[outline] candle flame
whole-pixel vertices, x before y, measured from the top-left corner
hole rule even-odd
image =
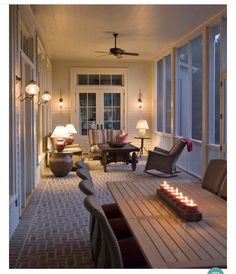
[[[176,188],[176,192],[174,193],[178,194],[178,188]]]
[[[179,194],[180,198],[184,197],[183,196],[181,191]]]
[[[168,185],[167,184],[165,180],[164,182],[164,186]]]
[[[185,201],[188,202],[188,198],[189,197],[185,196]]]
[[[193,200],[191,198],[190,204],[193,205]]]

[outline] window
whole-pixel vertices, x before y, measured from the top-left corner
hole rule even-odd
[[[190,41],[178,49],[178,64],[177,81],[178,85],[176,95],[176,134],[180,136],[189,137],[198,140],[202,140],[202,37],[198,35],[198,37]]]
[[[122,75],[118,75],[102,74],[103,75],[95,74],[78,74],[77,77],[77,85],[81,85],[79,86],[86,85],[98,85],[115,86],[123,86],[123,77]]]
[[[157,64],[157,131],[159,131],[167,133],[171,133],[171,56],[169,55],[160,60]]]
[[[210,58],[209,63],[210,61],[209,86],[209,144],[220,144],[220,46],[221,40],[220,29],[220,25],[215,25],[217,26],[212,27],[210,31],[210,47],[209,54]]]

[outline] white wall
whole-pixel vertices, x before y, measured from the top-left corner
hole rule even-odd
[[[133,138],[137,134],[136,123],[138,119],[146,119],[150,127],[148,134],[151,135],[152,129],[151,127],[152,121],[152,62],[127,62],[110,58],[115,61],[99,61],[95,62],[87,61],[54,61],[52,75],[53,79],[52,83],[53,87],[52,100],[51,104],[52,108],[52,130],[57,125],[61,124],[64,125],[70,122],[70,68],[74,67],[87,68],[128,68],[128,75],[127,104],[128,106],[127,113],[129,141],[131,141],[138,146],[140,145],[140,141]],[[139,88],[141,88],[143,106],[141,111],[138,110],[138,102]],[[64,104],[62,109],[59,108],[60,87],[62,91],[63,102]],[[147,140],[145,143],[145,147],[152,148],[152,142]]]

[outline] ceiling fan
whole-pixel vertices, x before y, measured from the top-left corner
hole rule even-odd
[[[117,48],[116,45],[116,41],[118,34],[119,33],[113,33],[113,34],[115,40],[115,44],[113,48],[110,48],[109,52],[103,51],[96,51],[96,53],[106,53],[106,55],[113,55],[117,57],[118,58],[122,58],[122,55],[139,56],[139,53],[127,52],[124,50],[120,48]],[[103,54],[102,56],[104,56]]]

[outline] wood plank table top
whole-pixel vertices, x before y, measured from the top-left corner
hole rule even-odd
[[[176,187],[186,195],[194,200],[198,205],[199,210],[203,215],[202,221],[196,222],[188,222],[177,216],[175,212],[163,201],[156,195],[156,190],[159,186],[159,182],[156,183],[145,180],[141,182],[126,181],[107,182],[107,185],[119,207],[142,251],[148,262],[152,268],[208,268],[216,266],[222,267],[227,265],[227,202],[219,197],[204,189],[199,184],[191,182],[187,180],[167,182]]]

